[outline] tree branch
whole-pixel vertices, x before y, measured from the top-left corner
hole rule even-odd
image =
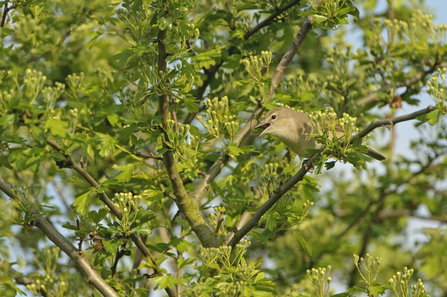
[[[364,129],[357,134],[352,137],[350,142],[352,143],[358,138],[362,138],[378,127],[383,126],[391,125],[392,126],[398,123],[414,119],[419,116],[429,113],[437,109],[436,108],[435,106],[430,105],[430,106],[410,114],[400,116],[392,118],[380,120],[375,120],[369,125]]]
[[[276,10],[264,20],[258,24],[248,32],[244,35],[244,39],[246,40],[261,29],[267,26],[278,16],[285,11],[294,6],[299,4],[301,0],[294,0]]]
[[[73,158],[68,155],[54,140],[47,140],[47,143],[55,149],[63,154],[66,158],[66,160],[70,163],[70,167],[80,174],[93,187],[97,188],[100,186],[93,177],[85,170],[78,165]],[[156,259],[150,252],[147,248],[144,243],[139,236],[135,233],[131,233],[130,237],[137,247],[150,261],[152,266],[156,267]],[[115,216],[120,220],[122,219],[122,213],[110,199],[104,191],[103,193],[99,194],[99,198],[104,204],[108,206]],[[174,291],[170,288],[166,288],[166,291],[170,297],[174,297],[175,295]],[[158,275],[162,275],[160,268],[154,268],[155,273]]]
[[[292,43],[282,58],[273,75],[270,89],[264,100],[265,103],[271,100],[284,74],[284,72],[292,60],[311,28],[312,27],[310,18],[307,17],[300,30],[295,37]],[[229,160],[229,154],[222,154],[211,167],[205,175],[199,184],[191,195],[198,204],[209,188],[210,185],[219,174]],[[249,119],[241,130],[234,136],[234,143],[238,146],[247,138],[256,125],[264,110],[264,106],[258,104]]]
[[[156,157],[152,152],[148,154],[144,154],[139,152],[135,155],[141,157],[145,159],[151,159],[163,161],[163,158],[161,157]]]
[[[33,215],[35,222],[35,226],[41,230],[47,237],[76,263],[78,268],[86,278],[87,282],[92,285],[104,296],[118,297],[119,296],[112,287],[108,285],[92,266],[82,252],[77,249],[61,234],[54,227],[47,218],[43,217],[35,208],[32,208]],[[10,185],[0,176],[0,190],[12,199],[17,199],[11,189]],[[25,203],[26,203],[26,199],[20,199]],[[31,208],[28,204],[27,206]]]
[[[282,186],[278,188],[272,196],[261,206],[247,223],[239,230],[235,230],[229,237],[233,236],[232,240],[226,240],[227,245],[233,247],[253,228],[257,225],[260,218],[292,187],[297,183],[302,180],[313,164],[313,160],[321,154],[316,154],[306,161],[298,172]],[[383,120],[373,121],[370,125],[351,138],[350,143],[352,144],[356,138],[361,138],[380,126],[394,124],[405,121],[411,120],[421,115],[426,114],[436,109],[433,105],[428,107],[410,114]]]
[[[225,246],[229,245],[228,244],[233,238],[238,230],[240,230],[252,217],[254,213],[255,212],[245,211],[244,211],[239,220],[234,227],[232,232],[230,234],[226,239],[222,245]]]
[[[176,166],[173,153],[169,148],[167,144],[163,140],[163,148],[169,149],[163,153],[163,162],[173,189],[174,194],[176,198],[175,201],[179,209],[184,215],[193,230],[201,242],[204,247],[216,246],[216,237],[199,212],[199,204],[194,201],[187,193],[182,180]],[[164,83],[163,81],[166,74],[167,42],[167,29],[158,31],[158,72],[161,77],[160,84]],[[159,107],[159,114],[163,116],[162,120],[163,132],[166,140],[168,137],[166,130],[166,125],[169,115],[169,108],[166,94],[161,94],[158,99]]]
[[[358,100],[358,104],[365,105],[374,102],[378,102],[382,100],[378,95],[379,92],[386,92],[392,88],[407,87],[407,88],[419,81],[423,79],[428,75],[432,73],[436,68],[440,68],[447,67],[447,62],[442,63],[436,63],[426,71],[421,71],[412,77],[408,78],[402,82],[398,82],[390,84],[386,84],[377,91],[362,98]]]
[[[8,8],[8,1],[5,1],[5,3],[4,7],[1,21],[0,26],[1,27],[3,28],[4,27],[7,14],[11,8]]]

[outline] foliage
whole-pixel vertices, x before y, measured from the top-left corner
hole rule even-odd
[[[5,195],[0,198],[0,289],[6,297],[21,294],[51,296],[146,296],[159,289],[170,296],[331,296],[334,281],[347,285],[347,291],[333,296],[347,296],[351,294],[413,296],[443,295],[447,293],[445,266],[445,228],[424,229],[428,241],[410,247],[408,229],[416,218],[444,222],[447,204],[446,182],[446,107],[447,25],[435,24],[423,1],[397,1],[384,13],[376,13],[377,0],[277,1],[179,1],[35,0],[0,1],[3,10],[0,31],[0,189]],[[307,168],[282,142],[267,135],[266,140],[256,138],[254,129],[263,111],[284,105],[310,114],[317,134],[310,136],[325,145],[324,149],[310,152],[315,169]],[[373,125],[381,118],[389,129],[411,119],[420,131],[407,152],[395,151],[396,131],[390,133]],[[379,165],[363,155],[366,141],[388,158]],[[345,40],[351,31],[362,32],[363,44],[354,46]],[[337,123],[346,134],[340,139],[333,137]],[[425,91],[434,102],[431,108],[421,98]],[[420,109],[416,115],[407,113],[410,106]],[[367,133],[360,135],[371,121]],[[402,109],[406,115],[395,117]]]

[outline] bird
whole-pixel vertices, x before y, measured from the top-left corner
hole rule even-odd
[[[255,128],[264,128],[263,132],[258,136],[269,135],[276,136],[288,147],[300,157],[308,157],[313,155],[306,150],[313,149],[321,149],[324,145],[319,143],[309,135],[315,134],[313,126],[308,114],[299,112],[287,107],[278,107],[272,109],[265,114],[259,123]],[[385,157],[368,146],[366,155],[380,161],[385,160]],[[338,124],[336,127],[336,133],[338,138],[344,135],[343,129]],[[334,138],[333,137],[332,133],[330,133],[330,139]]]

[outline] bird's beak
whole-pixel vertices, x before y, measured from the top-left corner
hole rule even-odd
[[[255,129],[258,128],[262,128],[265,130],[257,137],[262,137],[267,130],[270,125],[270,123],[263,122],[261,121],[256,127],[255,125]]]

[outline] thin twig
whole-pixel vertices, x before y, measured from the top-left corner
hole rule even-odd
[[[163,161],[163,158],[162,157],[158,157],[153,154],[154,153],[144,154],[139,152],[135,155],[141,157],[142,157],[146,159],[152,159],[159,160]]]
[[[221,225],[224,219],[224,217],[223,213],[220,213],[219,217],[218,218],[215,230],[215,232],[214,232],[216,236],[218,235]]]
[[[124,249],[127,243],[126,242],[121,246],[121,250],[120,248],[117,248],[117,252],[116,254],[114,263],[111,268],[111,273],[112,277],[116,274],[116,270],[118,265],[119,260],[125,255],[126,251],[125,249]]]
[[[3,28],[4,27],[7,14],[9,12],[10,8],[8,8],[8,1],[5,1],[5,3],[3,11],[2,18],[0,26],[1,27]]]

